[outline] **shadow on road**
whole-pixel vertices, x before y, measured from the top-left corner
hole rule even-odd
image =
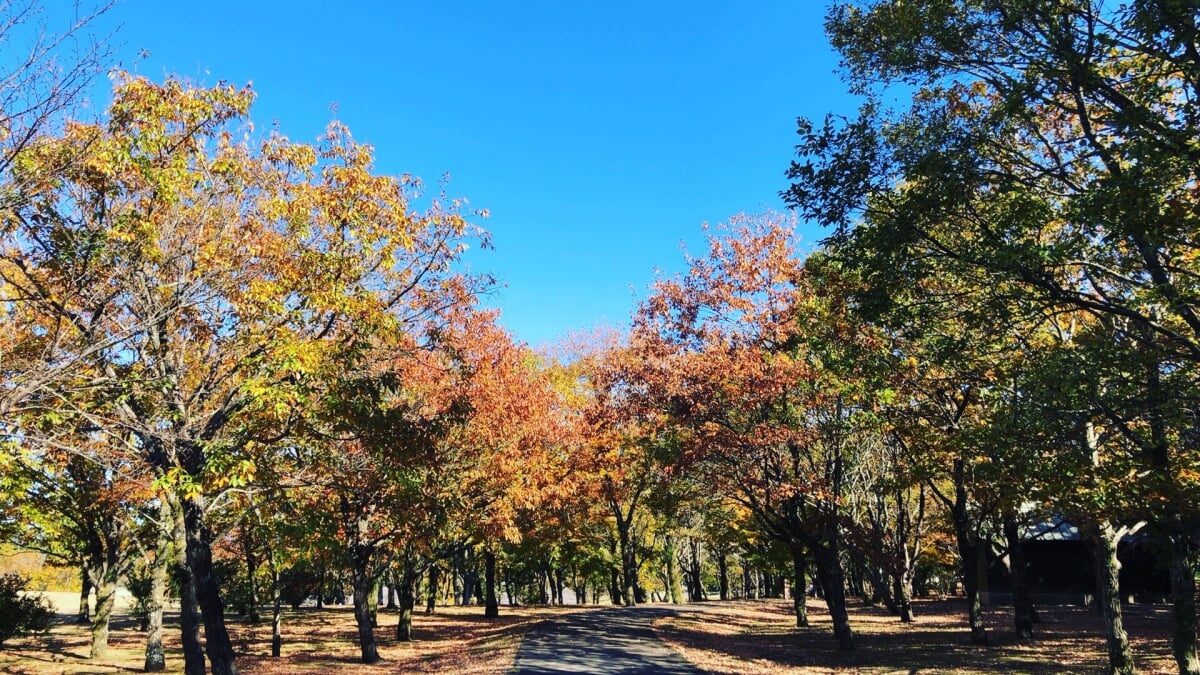
[[[660,607],[609,608],[608,609],[571,614],[542,623],[527,634],[518,651],[514,671],[515,675],[540,675],[554,673],[585,673],[698,675],[703,672],[686,661],[657,638],[650,627],[654,620],[675,613],[677,609]]]

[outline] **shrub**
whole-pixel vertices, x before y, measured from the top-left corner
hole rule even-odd
[[[48,629],[54,613],[42,598],[25,596],[23,592],[27,589],[28,581],[25,577],[15,574],[0,575],[0,645],[11,638]]]
[[[134,600],[130,612],[132,617],[138,624],[140,631],[148,631],[150,620],[153,586],[152,574],[145,564],[141,563],[132,567],[127,575],[126,586]]]

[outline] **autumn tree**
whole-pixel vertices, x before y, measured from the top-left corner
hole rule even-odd
[[[484,564],[484,600],[486,617],[498,616],[497,555],[503,543],[518,543],[523,535],[517,524],[522,514],[536,513],[559,487],[564,445],[572,436],[574,423],[539,358],[526,346],[519,343],[496,323],[495,312],[466,311],[439,332],[442,349],[446,350],[448,374],[454,374],[444,385],[461,396],[466,412],[459,425],[440,440],[439,460],[434,465],[446,484],[442,506],[465,544],[479,548]]]
[[[59,165],[41,167],[42,176],[11,172],[18,156],[47,136],[60,130],[68,115],[78,109],[93,78],[104,70],[111,55],[105,41],[93,39],[86,33],[113,4],[105,1],[92,6],[79,6],[70,21],[54,25],[47,19],[44,6],[35,0],[19,0],[4,3],[0,27],[0,38],[10,58],[0,65],[0,188],[0,212],[9,213],[37,198],[56,173],[75,157],[63,156]],[[53,384],[71,371],[79,341],[88,338],[57,322],[38,322],[36,312],[27,312],[26,303],[36,298],[28,296],[22,287],[9,284],[9,278],[24,262],[14,251],[12,219],[4,216],[5,225],[0,226],[0,319],[8,329],[0,333],[0,424],[5,422],[11,409],[40,388]],[[73,289],[60,287],[56,300],[65,307],[86,290],[80,285]]]
[[[811,281],[793,237],[794,222],[774,213],[755,217],[739,216],[710,240],[707,256],[690,259],[690,269],[683,277],[660,280],[638,314],[632,342],[640,352],[642,391],[688,431],[686,458],[723,493],[742,503],[771,535],[790,547],[802,547],[811,553],[834,620],[835,634],[842,649],[853,649],[853,637],[846,608],[841,554],[845,544],[843,498],[863,438],[860,413],[870,406],[868,390],[852,371],[860,350],[870,349],[871,334],[846,321],[844,294],[819,290]]]
[[[209,665],[217,673],[235,673],[220,595],[213,576],[208,508],[213,496],[254,479],[257,456],[281,435],[321,375],[336,369],[349,341],[369,331],[395,331],[445,302],[445,283],[462,238],[474,232],[454,203],[437,202],[424,214],[409,208],[419,183],[411,178],[374,175],[371,149],[354,141],[344,127],[334,122],[316,145],[294,143],[274,132],[256,141],[246,120],[253,93],[232,87],[195,88],[173,79],[157,85],[142,78],[120,77],[105,124],[70,123],[62,135],[30,145],[13,162],[15,180],[39,183],[38,198],[7,212],[6,284],[25,298],[39,325],[64,325],[87,337],[69,357],[85,363],[91,391],[104,390],[106,406],[87,408],[70,391],[56,391],[60,404],[88,417],[98,429],[121,429],[133,440],[120,450],[150,469],[177,491],[186,539],[186,560],[203,617]],[[65,157],[77,157],[50,182],[44,176]],[[59,301],[65,293],[83,287],[87,291],[69,306]],[[63,260],[73,261],[71,270],[57,271]]]

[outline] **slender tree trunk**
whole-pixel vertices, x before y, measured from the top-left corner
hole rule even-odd
[[[235,656],[224,620],[224,607],[214,573],[210,546],[211,533],[205,521],[203,497],[198,495],[184,500],[184,517],[187,530],[187,559],[192,575],[205,632],[205,649],[212,675],[236,675]]]
[[[282,633],[281,631],[282,625],[283,606],[280,579],[280,575],[278,569],[272,563],[272,634],[271,649],[272,657],[281,657]]]
[[[1120,535],[1109,520],[1101,520],[1091,528],[1092,551],[1098,591],[1097,604],[1103,613],[1105,634],[1109,663],[1109,672],[1115,675],[1132,675],[1135,671],[1132,648],[1123,624],[1121,600],[1119,590],[1119,573],[1120,565],[1117,555]]]
[[[728,557],[724,548],[720,548],[717,553],[716,559],[718,571],[719,599],[725,601],[730,600],[730,589],[728,563]],[[748,589],[744,588],[743,596],[749,598]]]
[[[110,622],[115,603],[115,595],[117,587],[117,570],[115,564],[105,564],[91,572],[96,594],[96,607],[91,626],[91,645],[90,658],[101,658],[107,656],[109,652],[108,646]]]
[[[890,613],[897,616],[901,614],[899,605],[889,586],[889,581],[884,575],[882,570],[877,566],[866,560],[864,555],[855,553],[851,555],[862,578],[870,585],[871,591],[868,602],[873,605],[882,602]]]
[[[167,500],[171,510],[171,515],[174,531],[174,556],[172,568],[180,594],[180,608],[181,640],[184,657],[185,675],[205,675],[207,670],[205,657],[200,637],[200,620],[199,607],[193,575],[187,559],[188,537],[182,505],[174,493],[167,492]]]
[[[621,585],[620,581],[621,575],[619,569],[614,566],[610,568],[610,577],[609,590],[610,600],[613,605],[622,605],[622,600]]]
[[[374,623],[371,615],[370,600],[374,595],[375,580],[371,574],[370,563],[373,552],[364,546],[355,546],[353,554],[353,592],[354,612],[359,636],[361,660],[364,664],[373,664],[381,661],[374,634]]]
[[[803,543],[793,541],[790,545],[792,555],[794,580],[792,589],[794,610],[797,627],[807,627],[809,623],[807,614],[805,570],[807,566],[807,560]]]
[[[463,581],[462,586],[462,596],[460,604],[465,606],[472,604],[476,591],[476,586],[478,582],[478,574],[474,569],[463,573],[462,577]]]
[[[839,650],[848,651],[854,649],[853,635],[848,615],[845,591],[844,574],[841,567],[837,545],[835,540],[816,547],[813,553],[816,561],[818,574],[821,578],[822,585],[825,591],[825,599],[830,613]]]
[[[676,553],[673,536],[669,533],[665,534],[665,545],[664,556],[666,560],[667,591],[669,599],[672,604],[679,604],[682,596],[676,558]]]
[[[388,579],[385,609],[398,609],[396,591],[398,584],[398,572],[393,568],[390,573]]]
[[[510,573],[506,572],[503,581],[509,607],[514,607],[518,606],[518,603],[514,593],[513,583],[512,582]]]
[[[906,623],[913,622],[914,618],[912,608],[912,598],[911,581],[907,579],[905,573],[901,573],[892,577],[893,587],[893,595],[895,599],[901,622]]]
[[[622,580],[622,601],[625,606],[633,606],[637,604],[635,589],[637,573],[632,547],[630,530],[632,525],[627,519],[623,518],[619,508],[614,505],[614,509],[617,514],[618,544],[620,549]]]
[[[485,576],[485,617],[491,618],[495,618],[499,616],[499,605],[496,592],[496,560],[494,552],[490,548],[484,550]]]
[[[451,572],[451,587],[453,600],[453,604],[457,606],[461,603],[460,598],[465,597],[463,586],[464,575],[463,568],[462,553],[455,555]]]
[[[558,604],[559,590],[558,580],[552,565],[547,563],[544,572],[549,588],[548,600],[550,605]]]
[[[264,549],[271,582],[270,586],[272,602],[272,628],[271,651],[272,657],[277,658],[281,656],[282,636],[282,610],[283,604],[279,565],[275,555],[275,543],[270,539],[266,539]],[[319,594],[323,589],[318,589]]]
[[[1173,621],[1172,646],[1175,659],[1181,675],[1200,675],[1200,660],[1197,656],[1197,623],[1195,597],[1196,591],[1191,547],[1186,533],[1181,529],[1171,535],[1170,577],[1173,601]]]
[[[1025,556],[1018,525],[1015,519],[1007,518],[1003,526],[1008,552],[1012,595],[1014,606],[1014,626],[1018,640],[1028,640],[1033,638],[1033,608],[1029,593]]]
[[[968,499],[966,482],[965,463],[962,459],[956,459],[954,465],[955,499],[951,511],[955,529],[956,543],[962,567],[963,583],[968,609],[968,619],[971,643],[982,647],[988,645],[988,638],[984,621],[980,591],[980,562],[986,554],[983,548],[983,543],[972,532],[969,514],[967,510]]]
[[[691,546],[691,573],[694,584],[694,601],[702,601],[707,600],[703,584],[702,571],[703,542],[700,539],[692,537],[690,542]]]
[[[396,633],[396,639],[400,641],[413,641],[413,612],[415,604],[415,575],[411,566],[411,561],[405,560],[403,571],[400,573],[397,591],[399,606],[398,619]]]
[[[428,590],[425,611],[426,615],[434,613],[436,604],[440,578],[440,569],[438,565],[431,565],[428,575]]]
[[[150,566],[151,586],[147,640],[145,652],[144,671],[153,672],[165,670],[166,666],[165,655],[162,642],[163,622],[163,608],[169,567],[171,560],[169,553],[173,533],[171,509],[165,497],[160,500],[157,528],[157,536],[154,549],[154,558]]]
[[[557,581],[556,589],[557,597],[557,604],[561,606],[565,605],[565,599],[564,594],[567,583],[566,585],[565,571],[560,567],[556,567],[553,571]],[[640,592],[640,588],[636,589]]]
[[[318,573],[318,589],[316,603],[317,609],[323,609],[326,586],[326,575],[327,573],[325,564],[321,563]]]
[[[259,610],[259,600],[257,578],[258,560],[255,554],[250,529],[243,523],[242,530],[243,553],[247,568],[248,602],[248,619],[251,624],[257,624],[261,622],[261,616]]]
[[[92,590],[92,583],[85,564],[80,566],[81,587],[80,600],[76,623],[80,625],[90,623],[91,618],[90,603],[90,597]]]
[[[984,620],[981,595],[979,588],[979,566],[977,562],[977,557],[982,555],[982,543],[978,542],[974,544],[964,542],[960,540],[958,545],[960,557],[963,567],[963,585],[968,607],[968,619],[972,644],[986,646],[988,642]]]

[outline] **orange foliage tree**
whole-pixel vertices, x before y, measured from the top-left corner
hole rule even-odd
[[[690,259],[690,270],[679,278],[659,280],[636,318],[632,344],[639,353],[638,391],[651,405],[668,414],[686,431],[686,460],[719,490],[747,507],[768,534],[795,549],[802,547],[812,553],[834,622],[834,632],[842,649],[854,647],[846,608],[840,555],[844,544],[844,497],[860,446],[870,434],[866,413],[872,404],[871,392],[855,369],[861,355],[877,348],[876,337],[848,321],[842,295],[824,292],[813,280],[814,271],[805,267],[793,237],[794,222],[777,214],[737,217],[709,241],[708,256]]]

